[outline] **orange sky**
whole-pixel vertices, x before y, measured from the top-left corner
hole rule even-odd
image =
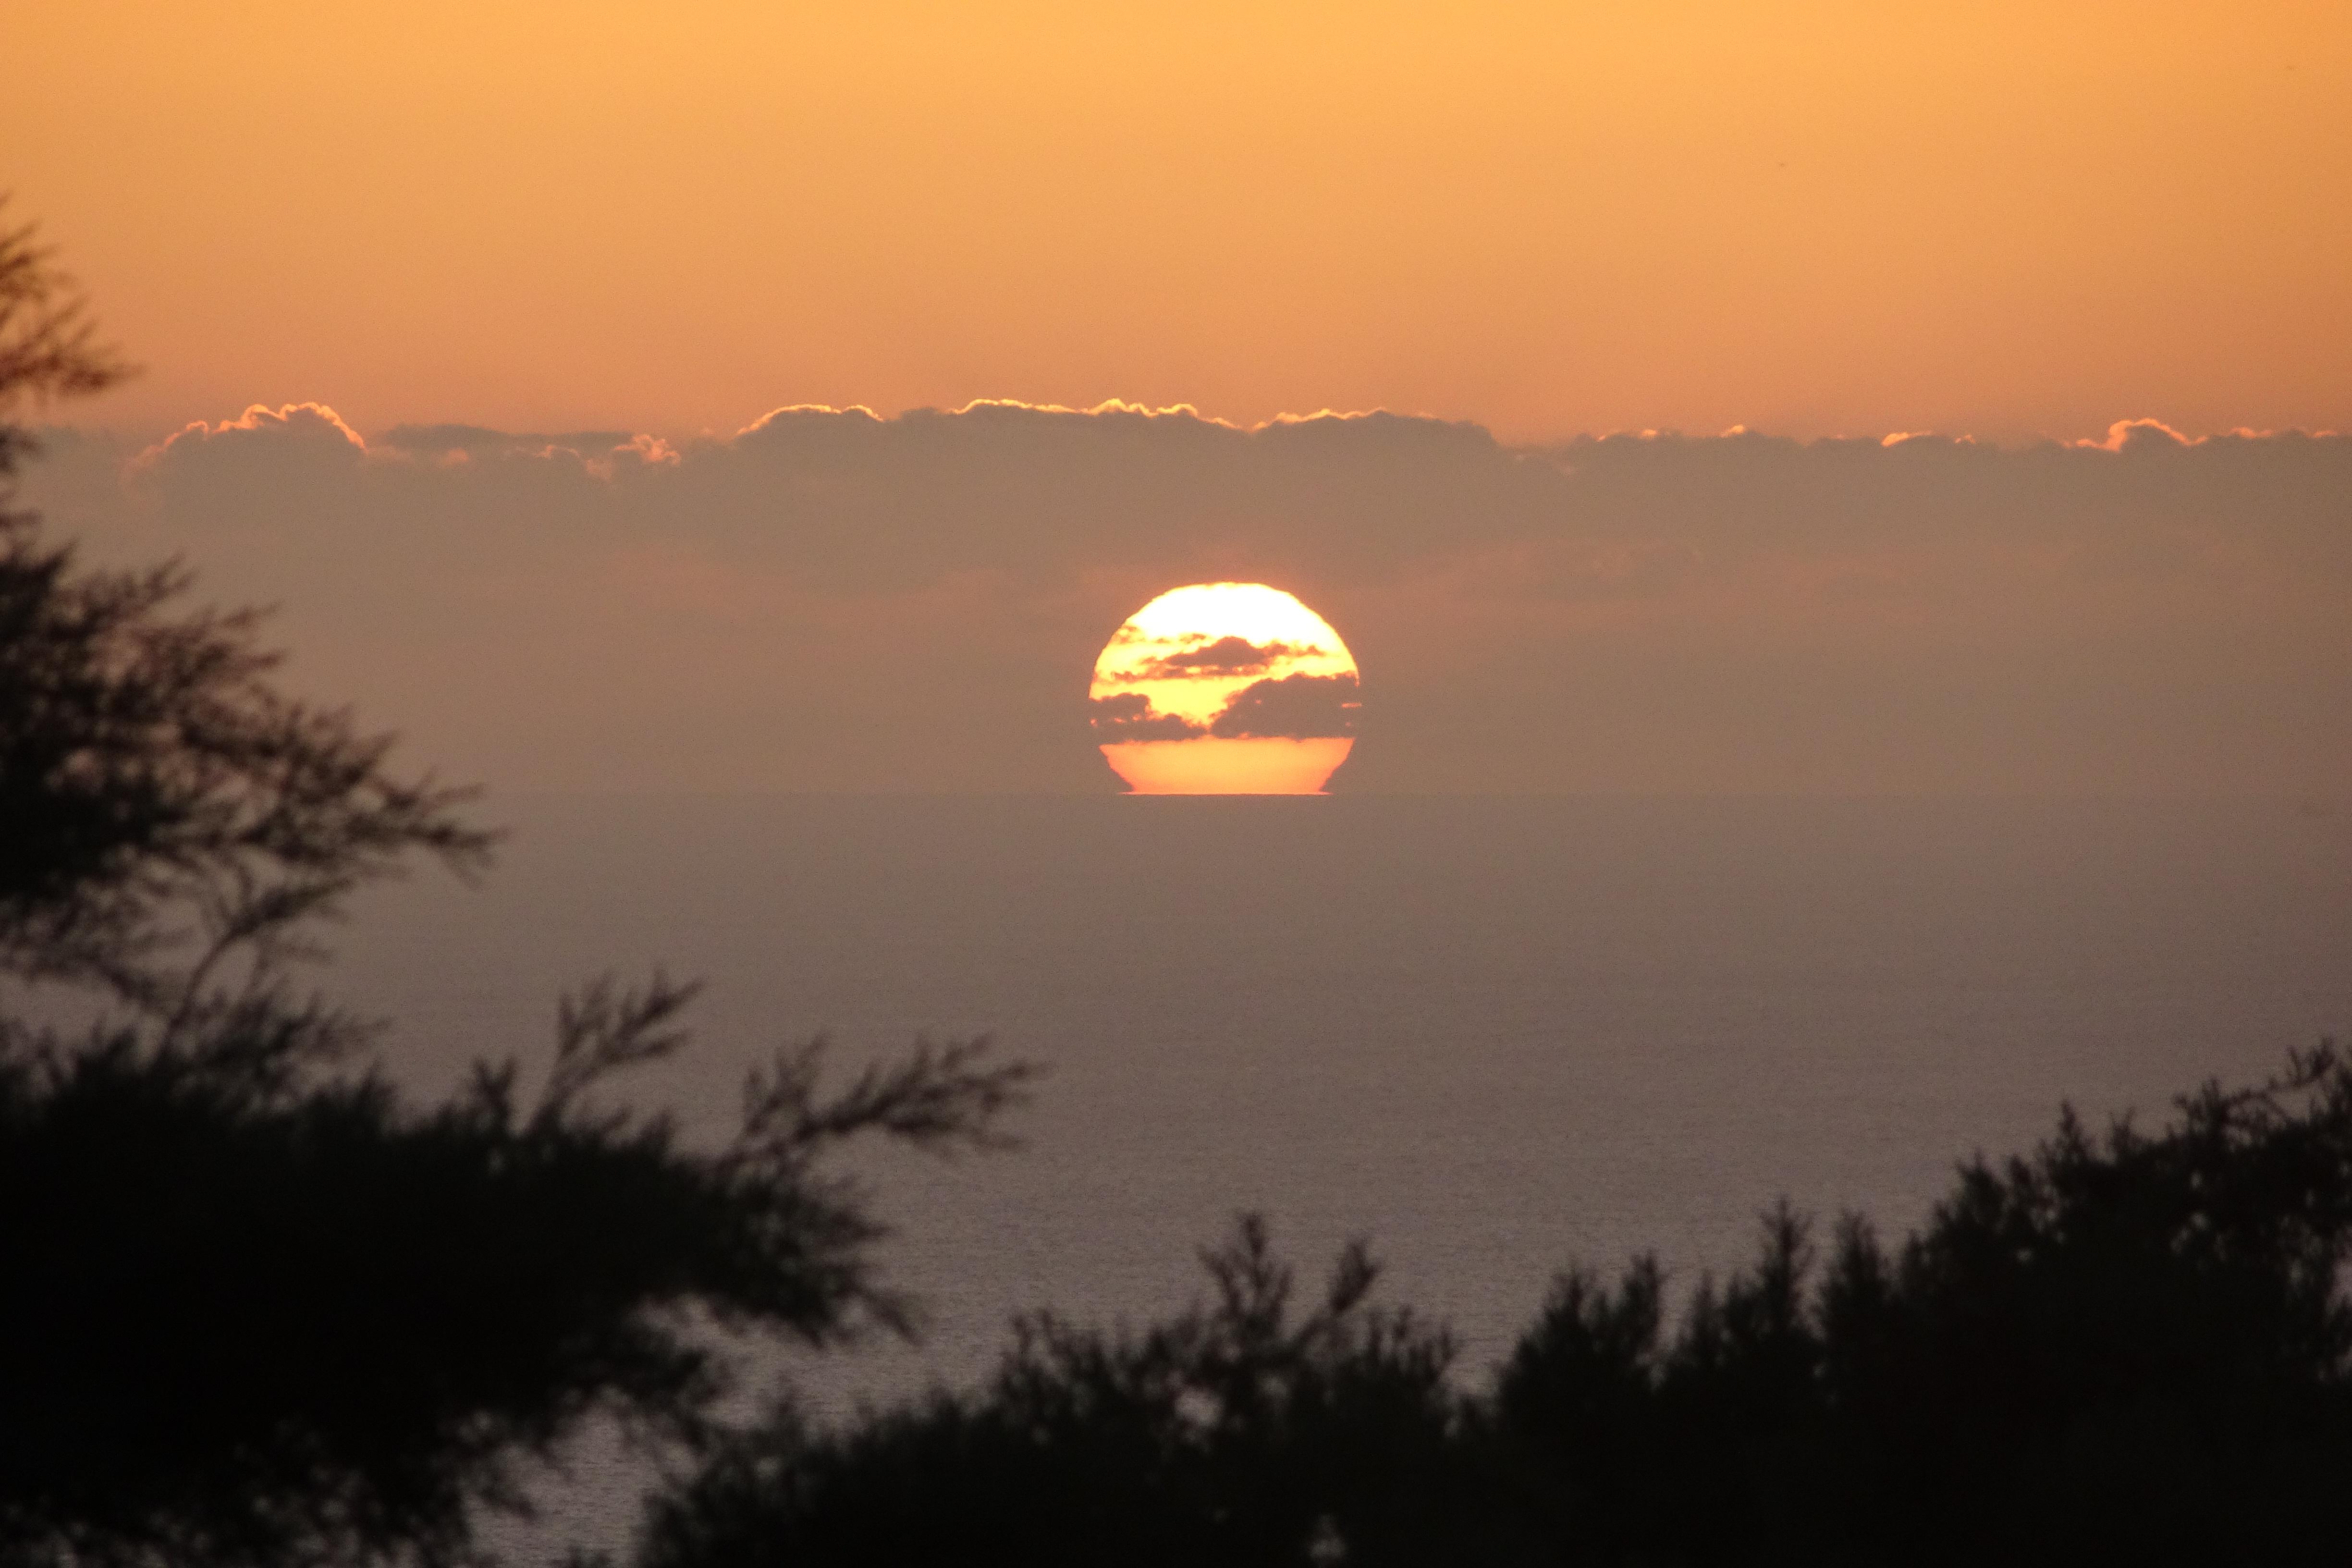
[[[146,376],[73,417],[136,428],[230,415],[255,400],[324,399],[362,428],[441,419],[524,428],[732,429],[782,402],[952,406],[982,395],[1087,405],[1115,395],[1255,421],[1282,411],[1380,406],[1482,420],[1508,439],[1633,427],[2086,436],[2133,415],[2190,430],[2352,425],[2352,7],[2331,4],[1832,5],[949,7],[598,5],[185,7],[5,0],[9,90],[0,97],[0,184],[57,243]]]

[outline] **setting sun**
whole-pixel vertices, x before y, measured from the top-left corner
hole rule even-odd
[[[1350,752],[1360,704],[1358,671],[1352,656],[1330,625],[1290,594],[1260,584],[1220,583],[1181,587],[1156,597],[1118,628],[1097,660],[1090,691],[1092,730],[1110,767],[1138,794],[1318,794]]]

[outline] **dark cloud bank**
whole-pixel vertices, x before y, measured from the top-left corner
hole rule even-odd
[[[2352,439],[2290,434],[2181,441],[2156,426],[2119,426],[2105,445],[2002,450],[1940,437],[1800,443],[1758,436],[1620,437],[1510,449],[1474,426],[1374,415],[1235,429],[1188,416],[983,405],[952,415],[782,410],[733,438],[677,446],[607,431],[515,437],[463,426],[408,427],[364,440],[315,410],[260,414],[143,452],[59,431],[26,491],[103,561],[185,556],[213,599],[278,603],[294,681],[407,732],[410,755],[504,787],[1087,791],[1117,787],[1094,751],[1086,687],[1102,641],[1153,594],[1192,580],[1260,579],[1293,590],[1338,626],[1363,668],[1365,722],[1342,786],[1360,791],[2346,795],[2352,754]]]

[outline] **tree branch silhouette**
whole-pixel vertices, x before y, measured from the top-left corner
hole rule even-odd
[[[668,1116],[604,1096],[630,1072],[683,1050],[693,984],[598,979],[562,1000],[540,1093],[521,1109],[522,1058],[478,1063],[467,1091],[441,1105],[413,1105],[357,1053],[377,1028],[294,984],[352,892],[426,859],[467,878],[485,868],[497,837],[464,815],[473,793],[392,770],[392,739],[281,693],[256,612],[186,608],[191,573],[177,562],[133,572],[87,569],[25,511],[0,512],[0,1564],[286,1564],[470,1561],[479,1509],[527,1510],[520,1464],[551,1455],[591,1414],[607,1413],[648,1443],[705,1446],[733,1363],[718,1328],[823,1348],[912,1322],[910,1304],[877,1281],[871,1248],[885,1233],[862,1189],[827,1170],[824,1156],[847,1140],[875,1136],[936,1150],[996,1146],[1034,1069],[992,1059],[983,1040],[918,1048],[829,1092],[818,1045],[787,1048],[753,1079],[740,1134],[715,1150],[685,1145]],[[124,374],[28,229],[0,231],[0,420],[25,404],[99,390]],[[37,993],[94,997],[98,1016],[79,1032],[43,1019]],[[14,422],[0,424],[0,482],[34,445]]]

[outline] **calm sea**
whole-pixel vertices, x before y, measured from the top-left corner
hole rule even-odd
[[[1195,1294],[1194,1252],[1243,1209],[1263,1209],[1307,1276],[1358,1234],[1387,1261],[1386,1295],[1453,1321],[1473,1381],[1504,1352],[1562,1265],[1656,1249],[1684,1282],[1746,1258],[1759,1210],[1782,1194],[1824,1215],[1853,1206],[1897,1231],[1918,1219],[1966,1153],[2022,1149],[2049,1130],[2060,1102],[2153,1119],[2202,1079],[2258,1079],[2291,1047],[2352,1032],[2352,814],[2298,804],[1988,803],[1518,799],[520,798],[487,804],[515,835],[479,888],[426,875],[368,900],[341,936],[335,990],[396,1020],[386,1050],[398,1076],[431,1092],[480,1052],[544,1058],[557,993],[604,970],[703,976],[695,1049],[630,1090],[714,1134],[732,1117],[745,1065],[776,1043],[829,1031],[845,1066],[912,1039],[982,1034],[1052,1069],[1016,1126],[1024,1150],[940,1164],[912,1155],[867,1162],[890,1274],[930,1307],[924,1344],[778,1367],[828,1407],[982,1373],[1013,1310],[1048,1304],[1082,1318],[1139,1321]],[[637,1473],[591,1445],[546,1524],[516,1543],[625,1536]]]

